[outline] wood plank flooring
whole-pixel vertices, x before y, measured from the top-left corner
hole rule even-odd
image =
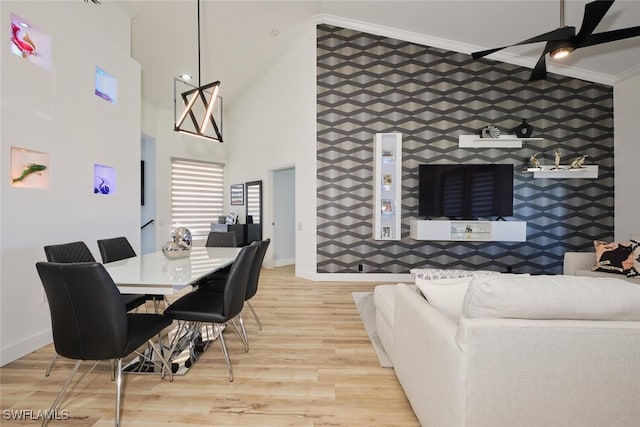
[[[121,422],[123,427],[148,427],[168,424],[181,426],[419,426],[392,369],[381,368],[353,302],[351,291],[371,291],[377,283],[333,282],[314,282],[294,277],[292,266],[262,270],[258,293],[251,301],[264,325],[259,333],[256,324],[247,311],[244,315],[251,350],[246,354],[238,338],[229,327],[225,334],[234,370],[234,381],[230,382],[219,345],[214,343],[190,372],[169,382],[154,375],[124,375]],[[54,352],[53,346],[49,345],[0,369],[1,425],[36,425],[40,422],[30,419],[19,421],[7,420],[5,410],[32,410],[34,414],[48,409],[71,369],[74,362],[59,358],[48,379],[43,375]],[[88,373],[90,363],[84,363],[60,407],[68,411],[71,419],[52,421],[50,426],[112,426],[114,422],[115,384],[110,379],[108,363],[102,363]]]

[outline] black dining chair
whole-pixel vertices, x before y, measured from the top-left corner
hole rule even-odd
[[[205,246],[206,247],[237,247],[236,234],[235,232],[209,232]],[[193,284],[193,287],[198,287],[202,285],[202,283],[213,279],[220,279],[224,280],[228,274],[231,268],[231,264],[222,268]]]
[[[122,236],[113,238],[96,240],[100,252],[103,263],[113,262],[134,257],[137,255],[127,238]]]
[[[230,381],[233,381],[233,372],[227,348],[224,339],[222,326],[236,317],[242,310],[244,303],[244,298],[249,277],[249,271],[257,249],[257,243],[255,242],[241,249],[228,275],[222,292],[191,292],[181,297],[167,307],[164,312],[166,317],[191,324],[192,342],[195,342],[196,336],[204,324],[211,323],[215,334],[218,338],[230,376]],[[247,345],[242,334],[238,332],[246,347]]]
[[[44,249],[47,261],[61,263],[92,262],[96,261],[92,254],[84,242],[78,241],[62,244],[45,246]],[[128,312],[144,304],[146,300],[144,295],[140,294],[121,294]]]
[[[119,237],[97,240],[97,244],[100,252],[103,263],[108,263],[130,258],[137,256],[135,251],[126,237],[122,236]],[[163,295],[146,294],[144,297],[145,301],[152,301],[154,305],[154,311],[159,313],[159,303],[163,301],[167,303],[165,296]]]
[[[206,247],[237,247],[236,234],[235,232],[217,232],[213,231],[208,234],[206,243],[205,244]]]
[[[65,263],[92,262],[96,261],[93,255],[87,246],[83,241],[77,241],[68,243],[53,245],[44,246],[44,251],[48,262]],[[122,294],[122,298],[128,311],[133,310],[145,303],[144,295],[138,294]],[[54,364],[59,355],[54,355],[47,368],[44,376],[48,377]]]
[[[251,312],[252,316],[257,322],[259,330],[262,330],[262,324],[250,301],[256,294],[258,289],[258,283],[263,261],[270,242],[270,238],[268,238],[258,242],[258,247],[249,273],[249,277],[247,287],[245,294],[245,301]],[[205,280],[201,281],[196,291],[207,292],[222,292],[225,285],[225,276],[213,276]],[[240,316],[240,322],[242,322],[242,318]]]
[[[128,313],[117,287],[102,264],[96,262],[76,263],[63,263],[37,262],[36,267],[44,288],[49,303],[54,345],[56,354],[77,361],[70,375],[52,404],[50,414],[58,407],[65,392],[83,361],[117,360],[116,369],[116,392],[115,427],[120,426],[120,405],[122,382],[122,359],[133,353],[159,366],[161,377],[167,372],[172,381],[172,371],[163,356],[159,346],[152,340],[173,322],[160,314],[148,314]],[[143,354],[137,350],[147,342],[153,350],[152,354]],[[48,422],[46,418],[43,426]]]

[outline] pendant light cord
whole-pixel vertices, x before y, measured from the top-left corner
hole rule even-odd
[[[200,44],[200,0],[198,0],[197,3],[197,17],[198,21],[197,25],[198,39],[198,87],[201,87],[201,72],[200,57],[201,53]]]
[[[560,28],[564,27],[565,25],[565,18],[564,14],[565,14],[564,0],[560,0]]]

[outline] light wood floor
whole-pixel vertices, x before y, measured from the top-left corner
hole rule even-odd
[[[250,351],[245,354],[237,336],[229,329],[225,334],[234,370],[234,381],[230,383],[220,348],[215,342],[186,376],[174,377],[173,383],[154,375],[124,375],[121,424],[125,427],[168,425],[179,426],[419,426],[392,369],[381,368],[354,305],[351,292],[372,290],[376,283],[332,282],[313,282],[295,277],[291,266],[262,270],[258,293],[252,302],[263,323],[263,330],[258,332],[256,324],[247,312],[244,316],[249,335]],[[4,419],[5,409],[47,410],[70,371],[73,361],[59,359],[47,379],[43,374],[54,352],[53,346],[49,345],[0,369],[1,425],[37,425],[38,421],[12,421]],[[50,426],[113,426],[116,386],[110,379],[108,363],[101,363],[91,372],[83,376],[79,373],[59,409],[69,410],[70,420],[51,422]],[[80,372],[87,372],[90,364],[86,363]]]

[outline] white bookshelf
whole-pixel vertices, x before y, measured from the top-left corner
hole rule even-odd
[[[374,166],[373,171],[374,177],[373,240],[401,240],[401,206],[402,184],[402,133],[379,133],[374,136]]]

